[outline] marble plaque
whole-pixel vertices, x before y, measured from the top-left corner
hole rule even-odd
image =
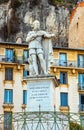
[[[53,109],[52,98],[52,92],[51,81],[38,81],[36,82],[32,81],[34,82],[29,82],[27,86],[27,111],[39,111],[39,105],[41,110],[42,111],[51,111]]]

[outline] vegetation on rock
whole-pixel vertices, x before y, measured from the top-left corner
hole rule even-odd
[[[17,8],[22,4],[22,0],[11,0],[12,6],[11,4],[12,8]],[[8,2],[10,0],[0,0],[0,4],[2,4]]]
[[[73,6],[75,3],[76,5],[76,0],[48,0],[49,2],[50,3],[56,5],[68,5],[71,6],[69,5]]]
[[[6,2],[10,1],[8,0],[0,0],[0,4]]]

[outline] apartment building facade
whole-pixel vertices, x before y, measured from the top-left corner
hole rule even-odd
[[[27,103],[27,84],[23,79],[27,77],[29,75],[28,68],[28,46],[27,44],[7,43],[0,43],[0,89],[0,113],[3,114],[4,114],[4,126],[1,126],[5,129],[3,130],[11,129],[9,124],[7,127],[7,120],[11,113],[22,112],[25,110]],[[50,70],[50,74],[55,75],[59,80],[60,84],[58,88],[57,86],[55,89],[56,106],[56,111],[65,112],[69,112],[80,113],[84,114],[84,49],[63,48],[56,47],[54,47],[53,50],[54,62],[51,67]]]
[[[9,43],[6,42],[2,43],[1,41],[0,46],[0,114],[4,114],[4,116],[8,116],[11,112],[16,112],[20,111],[20,112],[24,110],[26,106],[26,102],[27,96],[26,86],[24,85],[23,80],[22,82],[23,77],[27,76],[29,73],[27,69],[25,69],[25,66],[28,65],[28,46],[27,44],[23,44]]]
[[[20,111],[20,112],[24,110],[26,106],[27,100],[27,86],[23,79],[24,78],[29,75],[28,68],[28,48],[27,44],[6,43],[5,43],[0,43],[0,87],[1,85],[0,92],[0,112],[1,114],[5,112],[16,112]],[[61,111],[80,112],[84,112],[84,49],[62,48],[53,48],[54,62],[54,64],[52,64],[50,71],[51,74],[56,75],[56,76],[59,80],[60,84],[59,87],[56,88],[56,109],[57,111]]]
[[[50,73],[57,76],[57,79],[59,79],[60,84],[58,88],[56,88],[56,110],[59,111],[65,112],[69,112],[84,113],[84,49],[61,48],[54,48],[53,52],[54,56],[54,63],[51,67]]]

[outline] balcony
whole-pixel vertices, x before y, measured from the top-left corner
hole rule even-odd
[[[79,111],[84,112],[84,104],[80,104],[79,107]]]
[[[59,108],[61,112],[69,112],[69,106],[60,106],[60,108]]]
[[[14,104],[13,103],[7,104],[9,103],[4,103],[3,106],[4,111],[8,111],[8,112],[12,110],[14,108]]]
[[[23,61],[23,58],[19,56],[17,57],[7,57],[4,55],[0,55],[0,62],[4,62],[13,63],[24,64],[28,64],[28,59],[24,59]]]
[[[84,83],[78,83],[78,90],[80,91],[84,91]]]
[[[72,61],[68,60],[66,61],[55,59],[54,60],[54,61],[52,65],[53,66],[60,66],[67,67],[71,67],[84,68],[84,62],[80,62],[80,64],[76,61]]]
[[[26,104],[22,104],[22,109],[25,109],[26,108]]]

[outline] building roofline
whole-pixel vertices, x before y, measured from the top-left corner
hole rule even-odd
[[[24,41],[21,45],[21,43],[11,42],[5,42],[1,41],[3,42],[0,41],[0,46],[1,44],[4,45],[9,45],[22,46],[27,46],[28,48],[28,44],[25,42]],[[73,48],[63,47],[59,47],[53,46],[53,49],[59,49],[63,50],[61,49],[67,50],[71,50],[84,51],[84,48]]]
[[[53,46],[53,49],[59,49],[63,50],[61,49],[68,50],[75,50],[80,51],[84,51],[84,48],[74,48],[62,47],[57,47]]]
[[[10,45],[23,46],[27,46],[29,45],[25,42],[21,43],[23,44],[14,42],[8,42],[0,41],[0,46],[1,44],[4,45]]]

